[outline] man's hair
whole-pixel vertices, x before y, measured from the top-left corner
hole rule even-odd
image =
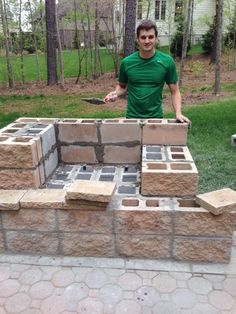
[[[153,29],[154,29],[156,38],[158,34],[157,26],[156,25],[153,21],[149,20],[143,20],[138,26],[136,30],[136,34],[138,38],[140,34],[141,29],[142,30],[150,31],[148,30]]]

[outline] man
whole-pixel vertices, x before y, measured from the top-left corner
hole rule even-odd
[[[128,91],[128,102],[126,118],[140,118],[144,119],[153,118],[163,118],[162,101],[162,93],[165,82],[169,86],[173,106],[175,111],[176,119],[181,122],[189,122],[188,118],[182,115],[181,110],[181,96],[178,85],[178,79],[175,64],[171,56],[165,54],[155,49],[158,34],[156,24],[149,20],[145,20],[136,28],[137,40],[139,47],[139,51],[135,52],[122,60],[121,62],[118,81],[115,91],[110,92],[104,99],[107,102],[114,101],[120,96],[124,94]]]

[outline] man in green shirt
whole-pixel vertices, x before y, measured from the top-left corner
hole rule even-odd
[[[176,119],[181,122],[189,122],[188,118],[182,115],[181,110],[181,96],[178,84],[178,79],[175,62],[172,57],[159,51],[156,51],[155,47],[158,35],[156,24],[149,20],[144,20],[137,28],[137,39],[139,47],[139,51],[135,52],[122,60],[121,62],[118,81],[115,91],[110,92],[104,99],[107,102],[114,101],[120,96],[124,94],[128,91],[128,104],[126,118],[139,118],[143,119],[154,118],[163,118],[162,101],[162,93],[165,82],[168,85],[171,93],[172,103],[175,110]]]

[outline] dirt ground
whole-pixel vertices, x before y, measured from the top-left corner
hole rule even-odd
[[[209,58],[201,54],[200,56],[188,59],[186,63],[181,93],[183,106],[202,104],[224,97],[230,96],[230,92],[221,92],[221,96],[215,96],[210,89],[210,92],[206,87],[214,84],[214,66],[209,64]],[[23,86],[18,85],[15,89],[11,89],[4,87],[0,87],[0,95],[69,95],[87,95],[88,97],[97,95],[96,93],[104,95],[115,88],[117,81],[113,73],[108,73],[101,75],[97,80],[85,81],[75,84],[75,79],[67,79],[65,83],[65,87],[61,88],[59,85],[51,87],[52,86],[47,86],[45,82],[39,83],[28,83]],[[221,78],[221,83],[235,82],[235,70],[227,70],[228,66],[223,63],[222,67]],[[126,99],[120,99],[112,104],[114,110],[123,110],[126,106]],[[169,93],[163,97],[163,105],[167,110],[171,102]],[[104,106],[110,108],[110,104]],[[177,68],[180,66],[177,63]]]

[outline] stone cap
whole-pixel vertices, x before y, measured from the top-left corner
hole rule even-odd
[[[20,201],[27,191],[28,190],[0,190],[0,210],[19,210],[20,208]]]
[[[212,192],[201,194],[196,196],[196,201],[199,205],[208,210],[213,214],[216,215],[222,214],[225,210],[226,211],[236,210],[236,191],[233,190],[229,188],[223,188],[225,189],[217,190]]]
[[[112,182],[89,181],[79,180],[75,180],[71,185],[67,191],[66,198],[68,200],[85,200],[97,202],[103,202],[107,203],[111,201],[113,195],[116,187],[116,183]]]

